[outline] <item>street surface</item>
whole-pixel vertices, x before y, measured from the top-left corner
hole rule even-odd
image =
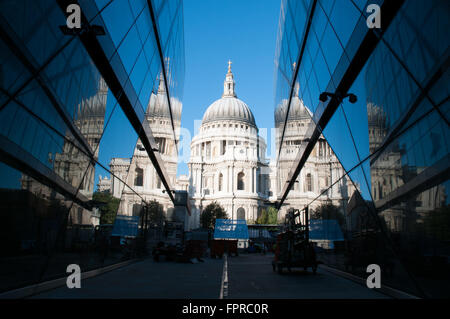
[[[62,287],[36,295],[32,298],[171,298],[214,299],[219,297],[224,286],[222,282],[224,266],[224,259],[217,259],[205,258],[204,263],[188,264],[162,261],[157,263],[150,258],[92,278],[82,280],[80,289],[70,289]],[[237,257],[227,257],[227,268],[228,288],[223,298],[247,298],[258,299],[262,298],[311,299],[322,299],[337,298],[341,299],[368,298],[388,298],[382,294],[349,280],[337,276],[319,268],[317,274],[313,275],[311,271],[305,272],[300,269],[295,269],[290,273],[286,272],[281,275],[272,271],[271,261],[274,255],[248,254],[241,254]]]

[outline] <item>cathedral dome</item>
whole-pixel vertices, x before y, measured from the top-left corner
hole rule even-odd
[[[256,127],[255,119],[248,105],[241,100],[237,98],[234,90],[235,88],[235,84],[231,70],[231,62],[229,62],[228,71],[224,84],[224,92],[221,99],[217,100],[210,105],[203,116],[202,124],[210,122],[228,120],[239,121],[252,126]]]
[[[233,97],[223,97],[210,105],[206,111],[203,117],[203,124],[214,121],[233,120],[243,122],[252,126],[256,126],[254,117],[249,107],[241,100],[237,98]]]
[[[305,119],[311,119],[312,115],[308,108],[304,106],[303,101],[295,95],[292,98],[289,114],[288,121],[300,120]],[[276,127],[284,123],[286,116],[288,99],[283,99],[282,101],[275,111],[275,123]]]
[[[106,99],[108,91],[108,88],[105,81],[101,78],[100,78],[97,92],[93,95],[86,99],[83,99],[81,103],[77,107],[77,119],[79,120],[83,119],[96,118],[100,117],[103,118],[105,117],[106,105]]]
[[[153,117],[168,118],[170,119],[169,105],[166,92],[165,91],[162,75],[160,75],[160,81],[157,94],[151,93],[149,103],[147,109],[147,115]],[[170,97],[173,119],[178,121],[181,119],[182,103],[176,98]]]

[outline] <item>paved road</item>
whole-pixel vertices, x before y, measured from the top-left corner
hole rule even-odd
[[[259,255],[244,255],[237,257],[228,257],[228,298],[272,298],[295,299],[362,299],[387,298],[387,296],[367,288],[361,285],[323,270],[319,268],[315,276],[309,267],[307,273],[301,269],[297,269],[293,268],[290,274],[285,269],[283,275],[273,272],[271,262],[273,255]]]
[[[80,289],[69,289],[66,287],[59,288],[34,296],[34,298],[151,298],[172,298],[176,299],[181,298],[218,298],[219,296],[223,266],[223,260],[205,259],[205,263],[191,264],[177,263],[164,261],[157,263],[150,258],[143,261],[132,264],[103,274],[98,276],[82,280]]]
[[[194,298],[219,298],[222,284],[223,270],[224,261],[206,258],[204,263],[192,264],[184,264],[169,262],[162,262],[156,263],[149,259],[91,278],[82,281],[80,289],[69,289],[65,287],[58,288],[35,296],[32,298]],[[351,281],[321,270],[315,276],[310,272],[294,271],[289,274],[280,275],[272,271],[271,263],[272,255],[243,254],[237,257],[228,257],[228,298],[310,298],[314,299],[333,298],[385,298],[387,297]]]

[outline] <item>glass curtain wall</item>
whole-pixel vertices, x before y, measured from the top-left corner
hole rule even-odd
[[[123,0],[103,1],[79,0],[84,23],[101,27],[106,33],[95,36],[99,44],[96,57],[83,37],[62,32],[66,22],[65,2],[57,0],[25,1],[1,1],[0,6],[0,211],[1,218],[0,243],[0,292],[6,291],[48,280],[67,276],[66,269],[69,264],[78,264],[82,272],[131,259],[138,255],[136,236],[114,240],[111,234],[116,220],[142,216],[142,207],[154,199],[167,213],[172,203],[163,185],[153,185],[157,175],[162,175],[170,185],[174,185],[173,167],[164,163],[165,156],[176,162],[177,148],[177,128],[180,124],[184,66],[183,10],[181,1],[148,1]],[[160,168],[159,174],[150,159],[148,145],[157,146],[157,138],[165,139],[165,149],[154,153]],[[149,140],[149,144],[141,141],[142,136]],[[125,103],[125,99],[132,107],[132,113]],[[113,71],[110,75],[104,71],[108,68]],[[99,56],[105,57],[101,65]],[[119,85],[110,79],[117,78]]]
[[[275,117],[278,130],[278,170],[284,172],[279,179],[279,199],[286,193],[286,184],[308,147],[313,147],[295,182],[289,191],[281,209],[310,207],[311,228],[319,227],[321,236],[314,238],[320,258],[325,264],[367,278],[366,268],[370,264],[379,264],[382,270],[382,284],[422,297],[450,297],[449,231],[450,227],[449,194],[449,79],[448,63],[450,38],[446,35],[449,25],[450,7],[446,1],[406,1],[390,12],[386,1],[295,1],[283,0],[281,9],[277,48]],[[353,93],[358,98],[354,104],[347,97],[341,101],[327,122],[322,121],[332,102],[319,100],[321,92],[334,92],[346,85],[347,89],[344,93]],[[379,4],[383,24],[383,15],[392,17],[382,31],[368,28],[366,22],[369,14],[366,9],[369,3]],[[376,40],[377,46],[362,50],[368,37]],[[311,146],[316,128],[320,134]],[[356,71],[352,78],[346,75]]]

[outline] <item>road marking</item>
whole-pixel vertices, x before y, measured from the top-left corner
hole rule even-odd
[[[228,295],[228,273],[227,254],[224,254],[224,264],[222,278],[220,294],[219,299],[223,299],[227,297]]]

